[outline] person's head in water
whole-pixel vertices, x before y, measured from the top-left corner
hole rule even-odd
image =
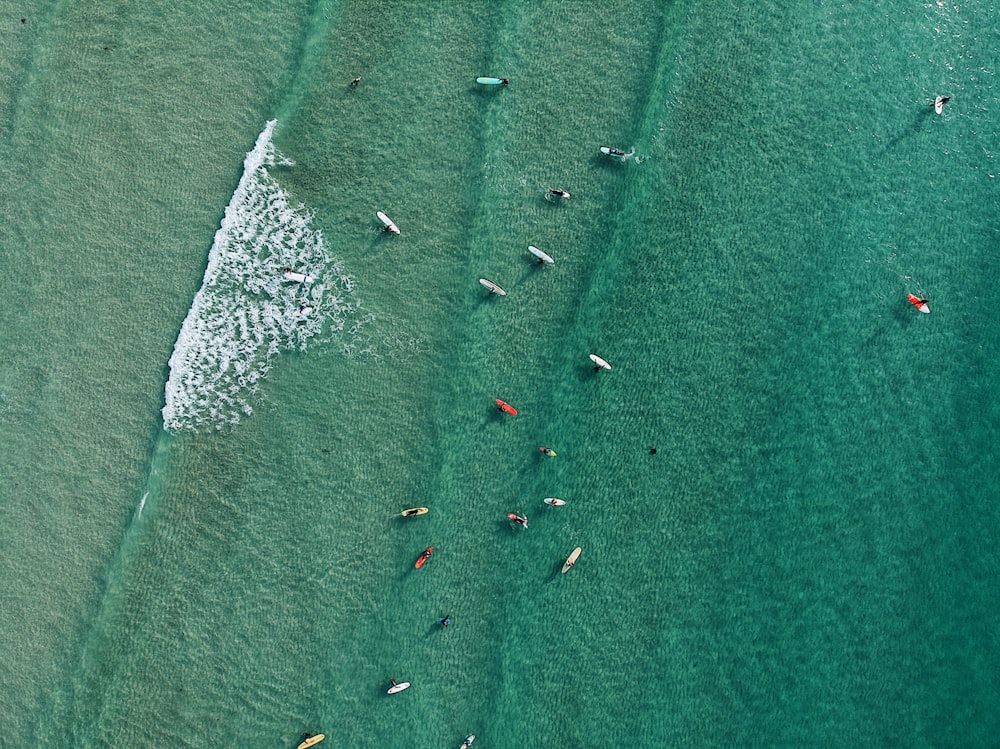
[[[502,85],[507,86],[509,85],[509,79],[505,78],[501,78],[501,81]]]

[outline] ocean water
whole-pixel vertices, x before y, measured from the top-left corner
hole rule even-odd
[[[994,746],[998,732],[996,397],[991,380],[998,363],[994,290],[997,201],[997,12],[991,4],[797,3],[271,2],[249,5],[156,1],[130,7],[104,2],[34,2],[6,14],[0,76],[3,301],[0,334],[1,747],[295,747],[305,732],[326,734],[325,747],[457,746],[471,733],[479,747],[736,746]],[[478,87],[478,75],[510,77],[505,88]],[[927,296],[932,314],[918,314],[905,294]],[[378,209],[400,225],[399,237],[381,231]],[[599,155],[602,144],[631,153],[623,163]],[[537,265],[528,244],[552,254],[555,265]],[[485,276],[509,293],[491,297],[477,281]],[[595,373],[587,354],[604,356],[614,369]],[[570,201],[547,202],[546,187],[570,191]],[[560,566],[577,545],[583,554],[566,576]],[[404,521],[399,511],[423,504],[430,513]],[[284,268],[312,276],[307,284],[284,280]],[[528,516],[528,529],[511,527],[506,512]],[[939,117],[930,106],[937,94],[952,97]],[[412,564],[426,546],[435,553],[419,571]],[[498,413],[495,398],[513,404],[517,417]],[[413,687],[388,697],[392,677]]]

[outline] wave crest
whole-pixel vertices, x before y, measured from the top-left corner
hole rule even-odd
[[[202,284],[183,323],[169,363],[170,374],[165,388],[164,427],[171,432],[208,426],[218,429],[234,425],[253,411],[251,401],[270,368],[274,355],[283,349],[305,350],[309,341],[325,329],[332,335],[342,332],[346,322],[358,309],[352,298],[355,284],[339,262],[326,256],[322,234],[312,226],[313,214],[304,205],[295,203],[268,170],[276,164],[291,165],[273,146],[272,135],[276,120],[271,120],[260,134],[253,150],[246,155],[243,174],[215,235]],[[285,278],[285,270],[311,277],[311,282],[299,283]]]

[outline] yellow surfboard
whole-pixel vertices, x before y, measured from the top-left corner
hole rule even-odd
[[[405,510],[400,514],[404,517],[408,517],[420,515],[425,514],[430,510],[426,507],[419,507]]]
[[[581,547],[576,547],[566,560],[562,568],[562,573],[564,574],[570,570],[574,565],[579,557],[582,550]]]
[[[325,736],[321,734],[310,737],[298,745],[297,749],[307,749],[319,743],[324,740]]]

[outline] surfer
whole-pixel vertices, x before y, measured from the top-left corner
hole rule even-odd
[[[360,75],[359,77],[355,77],[351,82],[350,85],[353,86],[358,86],[361,80],[361,79]]]
[[[568,199],[571,195],[569,193],[563,190],[559,189],[547,189],[546,197],[551,198],[555,197],[560,198]]]
[[[507,516],[511,521],[520,526],[527,529],[527,524],[528,522],[526,518],[512,513],[508,513]]]
[[[539,451],[548,457],[553,457],[557,454],[555,451],[549,448],[542,446],[544,447],[539,447]]]
[[[443,618],[439,619],[439,623],[444,627],[448,627],[450,623],[451,619],[451,614],[447,615]]]
[[[907,298],[908,302],[912,304],[916,309],[923,313],[929,313],[930,311],[928,304],[928,300],[908,293]]]
[[[509,84],[509,79],[505,78],[501,78],[501,84],[505,86],[508,86]]]
[[[392,687],[398,686],[397,685],[397,683],[395,679],[394,678],[390,678],[390,682]]]
[[[942,106],[950,101],[950,97],[940,97],[936,104],[940,104]]]

